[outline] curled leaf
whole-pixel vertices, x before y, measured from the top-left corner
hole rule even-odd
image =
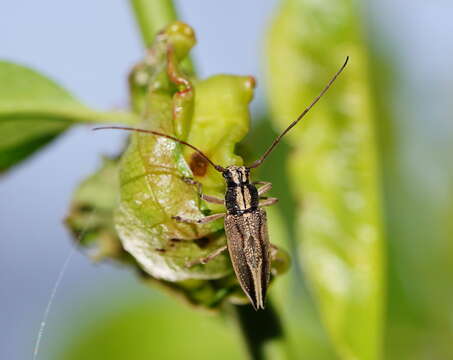
[[[82,184],[75,197],[68,223],[76,235],[87,222],[87,215],[80,210],[88,210],[97,222],[94,233],[89,226],[81,243],[90,245],[105,255],[105,248],[116,248],[121,243],[121,250],[106,255],[117,260],[126,260],[139,272],[146,283],[156,285],[196,306],[215,308],[226,298],[235,303],[248,303],[247,299],[239,286],[226,252],[205,264],[187,265],[226,245],[223,220],[197,225],[177,222],[173,216],[196,219],[225,210],[224,206],[205,203],[199,197],[199,188],[193,181],[199,182],[203,188],[203,193],[223,198],[225,185],[222,176],[199,154],[170,139],[132,131],[129,143],[120,160],[108,160],[99,172]],[[142,117],[140,128],[158,131],[186,141],[196,146],[214,162],[223,166],[242,164],[242,158],[234,153],[236,144],[248,133],[250,121],[248,107],[253,95],[254,81],[252,77],[221,75],[198,81],[187,76],[179,66],[195,41],[192,29],[178,21],[160,32],[143,61],[134,67],[129,78],[133,111]],[[287,269],[289,255],[279,250],[271,274],[273,278]],[[91,242],[90,233],[111,235],[109,241],[100,239]],[[107,212],[103,213],[103,191],[109,192]],[[109,220],[101,224],[104,215]]]
[[[218,209],[200,201],[196,186],[186,183],[185,178],[196,178],[204,187],[203,191],[211,195],[222,195],[224,184],[221,175],[211,168],[190,149],[184,149],[174,141],[145,134],[136,133],[131,135],[131,143],[122,158],[120,173],[121,191],[121,200],[116,219],[116,225],[125,249],[131,253],[148,273],[157,278],[172,281],[220,278],[232,272],[227,256],[220,256],[205,265],[186,267],[187,262],[203,257],[225,244],[222,220],[202,225],[177,223],[172,216],[198,219]],[[145,100],[143,104],[144,119],[141,126],[181,138],[197,146],[216,163],[232,165],[241,163],[241,159],[233,153],[235,144],[248,132],[249,121],[248,104],[252,97],[253,83],[250,77],[218,76],[192,84],[191,80],[179,72],[178,64],[181,59],[174,47],[175,35],[180,43],[189,43],[180,39],[187,34],[192,38],[192,33],[179,24],[181,32],[175,33],[173,24],[159,35],[145,63],[138,67],[138,71],[146,70],[149,75]]]
[[[124,251],[114,226],[113,217],[113,212],[118,202],[118,190],[119,186],[118,175],[118,159],[103,158],[103,163],[99,170],[82,182],[74,193],[69,214],[66,219],[66,223],[78,245],[89,249],[91,257],[95,260],[100,260],[108,258],[112,258],[123,262],[124,261],[130,260],[130,256]]]
[[[119,180],[118,176],[119,164],[119,159],[104,158],[101,167],[92,175],[82,182],[74,194],[69,214],[66,219],[66,224],[76,241],[76,245],[88,250],[88,254],[94,261],[113,260],[130,267],[138,273],[145,284],[159,288],[164,291],[181,299],[185,302],[194,306],[208,308],[216,308],[226,296],[232,297],[237,302],[246,301],[245,297],[240,293],[233,275],[217,280],[190,280],[174,282],[154,278],[144,271],[133,257],[124,250],[114,224],[114,213],[119,201]],[[177,244],[176,239],[169,244]],[[197,243],[203,247],[202,240]]]

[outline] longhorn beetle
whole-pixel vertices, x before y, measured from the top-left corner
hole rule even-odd
[[[231,166],[223,167],[210,160],[201,150],[186,142],[169,135],[155,131],[126,127],[113,126],[109,127],[100,127],[92,130],[113,129],[132,131],[150,134],[167,138],[191,148],[201,156],[218,171],[221,172],[226,182],[226,191],[224,200],[203,194],[201,190],[201,184],[191,179],[187,182],[198,186],[200,198],[208,202],[225,205],[227,213],[218,213],[199,219],[190,219],[177,216],[171,217],[179,222],[200,224],[210,222],[223,217],[227,244],[205,257],[188,263],[189,267],[199,263],[204,264],[228,249],[231,261],[237,278],[241,287],[249,299],[255,310],[264,309],[264,304],[270,277],[271,251],[272,246],[269,241],[265,211],[262,207],[271,205],[277,202],[278,198],[261,198],[263,194],[271,189],[272,185],[270,182],[250,182],[250,170],[259,167],[280,141],[282,137],[302,119],[327,91],[346,66],[350,57],[347,57],[345,62],[330,80],[321,92],[312,102],[273,142],[260,158],[248,166]],[[256,185],[262,185],[258,189]]]

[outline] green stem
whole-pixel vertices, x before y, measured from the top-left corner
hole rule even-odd
[[[130,0],[131,7],[138,25],[145,47],[150,47],[154,40],[156,34],[166,26],[172,22],[177,20],[178,18],[177,12],[172,0]],[[195,76],[195,71],[194,66],[190,58],[188,56],[181,64],[183,69],[189,74]]]
[[[173,21],[177,20],[177,14],[172,0],[130,0],[131,6],[140,30],[145,46],[148,47],[153,43],[156,33]]]
[[[247,349],[250,360],[281,359],[287,359],[284,343],[284,335],[282,325],[279,317],[270,301],[268,301],[265,310],[256,311],[250,306],[233,306],[233,315],[239,327]]]

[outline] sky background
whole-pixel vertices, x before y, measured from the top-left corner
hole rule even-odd
[[[37,336],[42,316],[61,267],[71,252],[71,240],[62,223],[73,191],[79,182],[94,171],[100,163],[100,154],[114,154],[122,143],[123,134],[116,133],[94,134],[87,128],[78,127],[71,130],[31,159],[0,179],[0,358],[11,360],[29,359]],[[88,105],[101,109],[127,107],[126,74],[129,68],[140,59],[143,53],[142,45],[126,0],[33,1],[32,0],[0,1],[0,58],[27,65],[51,77]],[[420,128],[433,138],[452,139],[451,119],[442,117],[448,107],[451,113],[453,69],[453,5],[451,1],[400,1],[382,0],[368,3],[364,9],[365,23],[374,36],[375,47],[384,42],[395,50],[398,70],[403,81],[394,102],[408,104],[409,113],[402,118],[427,124]],[[181,18],[195,28],[198,40],[193,57],[202,78],[216,73],[254,74],[257,78],[259,87],[253,106],[255,113],[264,101],[262,65],[263,35],[277,1],[264,0],[219,2],[200,0],[178,1]],[[110,297],[137,298],[150,296],[149,291],[138,282],[133,274],[109,264],[93,265],[87,257],[74,251],[70,263],[52,306],[42,344],[44,351],[57,337],[60,324],[85,306],[115,306],[108,301]],[[438,117],[437,127],[431,127],[428,119]]]

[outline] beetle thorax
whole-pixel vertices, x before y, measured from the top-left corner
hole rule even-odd
[[[223,175],[227,184],[227,188],[225,196],[225,203],[228,214],[239,215],[246,214],[256,210],[258,206],[259,198],[256,187],[250,182],[249,174],[249,170],[247,167],[239,166],[230,166],[224,170]]]

